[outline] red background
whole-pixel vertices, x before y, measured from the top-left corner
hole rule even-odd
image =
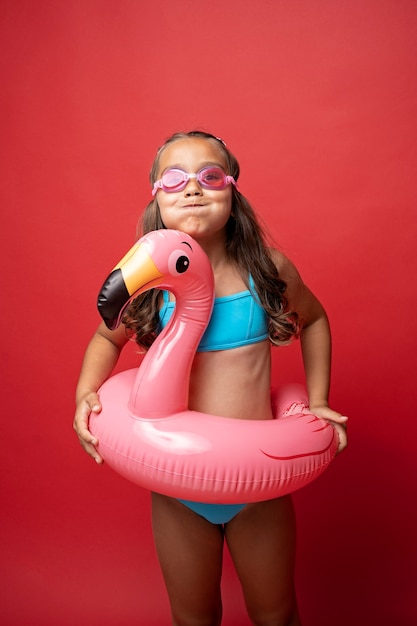
[[[114,0],[3,0],[1,7],[1,74],[2,312],[1,549],[0,622],[6,626],[41,625],[159,626],[169,623],[169,612],[151,538],[148,494],[105,469],[96,467],[82,452],[72,431],[73,395],[83,350],[98,321],[94,299],[105,274],[133,243],[137,219],[150,196],[148,173],[157,146],[173,131],[201,127],[223,137],[241,161],[240,188],[267,222],[278,245],[294,260],[306,281],[322,300],[332,321],[334,344],[333,406],[350,415],[350,446],[322,478],[295,495],[299,524],[298,580],[300,604],[305,626],[416,624],[416,445],[415,388],[416,338],[414,315],[416,304],[416,122],[417,4],[412,0],[270,0],[154,1]],[[248,625],[235,575],[226,556],[224,626]],[[302,374],[297,346],[275,352],[276,380],[299,380]],[[121,368],[136,362],[133,348],[123,357]]]

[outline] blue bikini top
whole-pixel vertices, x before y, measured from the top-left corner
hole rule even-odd
[[[215,298],[213,310],[211,318],[197,350],[199,352],[204,352],[231,349],[263,341],[268,338],[268,318],[255,293],[253,280],[250,275],[249,280],[251,289],[224,297]],[[175,308],[175,302],[169,302],[169,292],[163,290],[163,305],[159,312],[160,325],[161,331],[168,323]]]

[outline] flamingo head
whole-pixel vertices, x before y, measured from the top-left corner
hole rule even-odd
[[[123,312],[133,298],[146,291],[155,287],[172,291],[177,298],[183,300],[191,299],[193,303],[209,299],[212,305],[214,294],[214,280],[211,266],[208,258],[198,243],[187,234],[175,230],[161,229],[146,234],[136,243],[115,267],[105,281],[98,296],[97,306],[100,314],[109,329],[114,330],[119,326]]]

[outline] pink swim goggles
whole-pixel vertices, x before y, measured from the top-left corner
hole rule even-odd
[[[176,168],[169,169],[164,172],[161,178],[155,182],[152,191],[153,197],[157,192],[159,188],[168,193],[178,192],[184,189],[190,179],[196,179],[203,188],[211,190],[222,190],[230,184],[236,185],[236,182],[232,176],[226,175],[220,167],[216,166],[205,166],[197,174],[190,174],[180,169]]]

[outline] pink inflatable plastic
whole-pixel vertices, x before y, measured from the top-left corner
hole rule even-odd
[[[247,503],[281,496],[307,485],[324,471],[334,457],[337,449],[338,437],[332,426],[299,407],[294,410],[298,402],[306,401],[289,388],[279,399],[273,399],[276,420],[237,420],[210,415],[188,410],[188,386],[192,360],[210,317],[214,299],[214,283],[210,262],[200,246],[187,234],[170,230],[157,230],[142,237],[111,273],[100,293],[98,307],[109,328],[116,328],[125,307],[133,297],[153,287],[163,288],[173,292],[176,298],[175,314],[153,344],[138,369],[122,372],[108,379],[99,391],[103,409],[99,415],[90,415],[90,430],[99,440],[98,448],[105,461],[118,473],[145,488],[179,498],[204,502],[227,503]]]

